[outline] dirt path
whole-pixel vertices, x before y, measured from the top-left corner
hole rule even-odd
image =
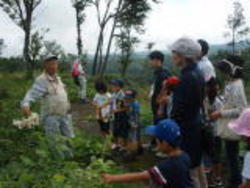
[[[72,111],[73,122],[75,122],[75,126],[79,127],[84,131],[90,133],[88,134],[96,135],[100,135],[99,127],[98,126],[94,119],[95,119],[95,113],[93,107],[89,104],[82,105],[80,104],[73,104],[72,107]],[[129,171],[133,171],[144,170],[150,168],[157,160],[151,152],[147,151],[146,153],[146,151],[141,155],[136,157],[129,160],[124,161],[124,159],[120,157],[122,156],[117,155],[116,154],[114,158],[116,162]],[[139,187],[141,188],[149,188],[149,186],[144,184]]]
[[[80,104],[73,104],[72,107],[73,111],[72,116],[73,114],[73,121],[77,127],[79,127],[84,131],[90,134],[95,135],[100,135],[99,127],[95,120],[95,113],[93,107],[89,104],[82,105]],[[156,159],[152,153],[153,152],[145,151],[143,155],[137,156],[135,159],[137,160],[131,159],[133,160],[126,160],[126,167],[128,167],[131,169],[135,170],[139,169],[143,169],[151,167],[151,165],[155,164],[156,161],[160,161]]]

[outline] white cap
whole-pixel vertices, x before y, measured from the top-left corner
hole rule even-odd
[[[197,41],[187,37],[183,37],[179,39],[170,46],[170,50],[178,53],[188,58],[196,58],[201,55],[201,47],[199,43]]]

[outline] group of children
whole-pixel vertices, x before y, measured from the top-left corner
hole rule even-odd
[[[96,117],[100,126],[100,129],[103,135],[108,135],[112,133],[113,142],[112,149],[120,151],[121,150],[126,150],[128,142],[136,144],[136,148],[139,152],[141,150],[140,135],[140,105],[136,99],[137,91],[133,89],[128,89],[124,90],[124,82],[119,79],[113,79],[108,85],[103,81],[97,81],[95,84],[96,94],[93,100],[94,105],[96,109]],[[109,91],[110,88],[111,94]]]
[[[224,59],[216,63],[216,67],[221,74],[224,82],[224,87],[220,89],[220,85],[215,76],[204,76],[204,95],[201,88],[195,87],[198,84],[202,85],[202,79],[196,79],[195,74],[200,75],[198,70],[190,57],[196,57],[197,53],[192,49],[197,49],[197,44],[193,41],[189,39],[181,40],[181,47],[183,47],[183,43],[187,40],[186,44],[192,47],[177,51],[177,46],[173,51],[173,60],[175,64],[184,67],[180,79],[176,77],[170,77],[162,82],[163,86],[160,93],[157,97],[158,108],[157,115],[164,115],[164,107],[168,106],[172,120],[168,119],[164,119],[156,122],[154,126],[147,127],[145,133],[156,138],[157,147],[167,155],[164,160],[148,170],[143,172],[118,175],[104,174],[102,175],[104,182],[108,183],[117,182],[127,182],[143,180],[150,180],[159,187],[182,188],[192,188],[223,187],[223,170],[229,170],[229,179],[225,182],[228,188],[250,188],[250,153],[249,149],[250,137],[250,110],[247,106],[247,101],[244,88],[243,79],[243,65],[244,61],[238,55],[230,55]],[[99,92],[98,86],[96,88],[98,93],[94,100],[97,107],[97,114],[103,113],[99,112],[108,106],[109,112],[109,120],[106,126],[113,125],[114,148],[120,148],[126,146],[128,139],[135,138],[138,142],[140,138],[139,104],[136,100],[136,92],[133,90],[127,90],[123,91],[123,82],[119,80],[114,80],[110,83],[112,94],[109,95],[106,88],[105,92]],[[242,173],[240,171],[240,140],[245,141],[248,146],[244,161]],[[196,183],[202,180],[203,166],[205,166],[208,176],[208,182]],[[203,116],[202,120],[202,124],[198,116],[194,116],[194,120],[190,124],[186,119],[190,117],[194,112]],[[97,99],[99,94],[107,96],[105,101],[100,105],[97,104]],[[225,157],[227,161],[227,167],[223,166],[222,153],[223,145],[225,145]],[[103,128],[103,122],[102,115],[98,115],[99,122],[102,130]],[[197,97],[204,96],[201,101],[195,97],[197,92],[201,92]],[[200,107],[200,112],[193,110]],[[195,99],[197,103],[190,101]],[[195,85],[191,82],[193,78]],[[173,99],[173,110],[171,107]],[[190,90],[193,86],[196,89]],[[198,105],[193,107],[189,105]],[[201,167],[199,162],[201,158]],[[109,131],[104,133],[109,134]]]

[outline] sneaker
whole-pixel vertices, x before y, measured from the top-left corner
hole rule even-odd
[[[111,149],[114,150],[119,146],[115,144],[112,144]]]
[[[222,187],[224,185],[222,179],[223,178],[216,178],[215,183],[216,183],[216,187]]]
[[[151,144],[142,144],[142,147],[145,149],[149,149],[151,146]]]
[[[168,155],[162,152],[157,152],[156,155],[156,157],[160,158],[164,158],[168,157]]]
[[[158,147],[155,147],[151,149],[151,151],[156,152],[160,151],[158,149]]]

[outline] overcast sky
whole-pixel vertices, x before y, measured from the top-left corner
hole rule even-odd
[[[144,50],[147,43],[150,42],[156,42],[155,49],[167,49],[168,45],[179,37],[184,36],[190,36],[194,38],[206,38],[210,43],[217,44],[226,42],[226,40],[223,36],[223,34],[226,30],[226,20],[227,16],[232,10],[232,4],[233,0],[162,0],[162,4],[154,5],[152,10],[149,14],[145,24],[146,33],[140,36],[141,42],[136,49],[139,50]],[[71,6],[70,0],[43,0],[43,3],[35,13],[35,20],[34,24],[35,28],[50,28],[49,33],[45,35],[46,40],[55,40],[60,44],[61,44],[66,52],[76,53],[75,38],[76,40],[75,18],[75,14],[74,10]],[[7,15],[0,10],[0,38],[4,39],[7,46],[4,51],[4,56],[17,55],[22,53],[23,40],[24,36],[23,31],[19,28],[9,19]],[[84,48],[87,53],[93,53],[97,42],[98,27],[96,21],[96,13],[94,8],[88,8],[86,13],[87,17],[86,22],[82,25]],[[245,9],[245,15],[250,26],[250,0],[241,0],[242,3]]]

